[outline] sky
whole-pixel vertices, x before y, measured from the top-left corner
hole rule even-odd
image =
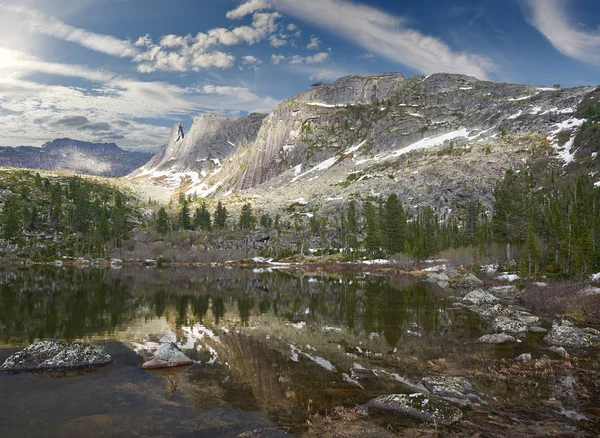
[[[541,85],[560,84],[565,87],[600,84],[600,1],[594,0],[139,0],[0,0],[0,146],[39,145],[56,138],[68,137],[92,142],[115,142],[124,149],[157,151],[165,145],[174,122],[181,122],[187,131],[194,117],[208,111],[236,118],[251,112],[268,112],[282,101],[306,89],[315,81],[331,82],[340,77],[354,74],[365,75],[396,71],[408,76],[440,72],[459,73],[493,81]]]

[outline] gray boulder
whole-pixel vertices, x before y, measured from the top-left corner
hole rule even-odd
[[[145,369],[155,369],[175,367],[189,365],[193,364],[193,361],[188,357],[173,343],[168,343],[160,346],[149,361],[145,362],[141,367]]]
[[[469,381],[462,377],[434,376],[430,377],[426,377],[421,380],[421,384],[429,391],[433,394],[446,400],[464,407],[469,405],[472,403],[480,403],[484,402],[477,394],[475,389]]]
[[[526,362],[530,362],[532,359],[532,355],[529,353],[523,353],[515,358],[515,361]]]
[[[412,394],[395,394],[377,397],[371,400],[365,405],[360,408],[363,410],[376,410],[392,412],[401,415],[416,419],[424,422],[433,423],[437,425],[449,425],[457,422],[461,420],[463,415],[462,411],[445,401],[420,393]]]
[[[498,332],[521,333],[527,333],[528,329],[527,325],[521,321],[508,318],[503,316],[498,316],[495,320],[493,324],[494,329]]]
[[[482,290],[473,290],[463,297],[463,302],[469,302],[474,305],[491,304],[497,303],[499,301],[498,298],[486,291]]]
[[[483,282],[477,277],[474,274],[470,273],[468,274],[457,279],[457,280],[454,286],[464,288],[475,287],[483,285]]]
[[[12,372],[54,370],[70,370],[105,365],[112,362],[111,356],[92,345],[81,343],[72,343],[64,341],[48,340],[44,340],[33,344],[7,358],[0,370]]]
[[[579,328],[573,325],[570,321],[564,320],[554,322],[550,331],[544,338],[544,342],[550,345],[562,347],[569,347],[579,349],[583,349],[596,347],[600,347],[600,331],[590,328]]]
[[[499,344],[516,342],[517,340],[516,338],[510,335],[503,333],[499,333],[495,334],[490,334],[481,336],[476,342],[480,343],[489,344]]]

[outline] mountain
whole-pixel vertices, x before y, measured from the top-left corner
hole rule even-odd
[[[247,117],[234,119],[212,114],[205,114],[196,118],[189,132],[185,135],[182,124],[175,124],[165,149],[144,166],[128,176],[135,179],[145,179],[155,183],[176,187],[184,186],[200,195],[206,196],[218,189],[219,185],[234,185],[245,167],[265,115],[252,113]],[[221,183],[210,188],[200,182],[204,179],[214,177],[220,172],[226,159],[228,161],[227,174],[223,173]]]
[[[438,74],[407,78],[398,72],[372,76],[348,76],[329,84],[319,84],[282,103],[266,117],[252,115],[246,119],[228,119],[213,115],[204,115],[196,119],[188,135],[177,125],[160,162],[153,161],[135,173],[136,177],[174,185],[185,180],[179,191],[200,196],[229,195],[239,190],[261,208],[308,203],[310,207],[320,207],[353,198],[399,193],[404,201],[414,207],[421,205],[452,208],[464,206],[470,199],[490,204],[493,184],[510,168],[519,171],[530,167],[536,174],[560,175],[584,170],[593,174],[598,170],[597,155],[600,144],[592,117],[596,109],[600,115],[599,92],[595,87],[562,88],[496,83],[456,74]]]
[[[124,176],[147,162],[153,157],[151,153],[123,150],[114,143],[91,143],[64,138],[45,143],[41,148],[28,146],[12,147],[0,147],[0,166],[39,169],[57,171],[63,171],[101,176],[114,177]]]

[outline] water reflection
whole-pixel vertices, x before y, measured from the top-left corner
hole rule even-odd
[[[434,286],[409,279],[372,276],[310,277],[293,275],[286,272],[256,273],[247,271],[206,269],[144,270],[84,270],[69,268],[34,267],[26,269],[0,272],[0,344],[19,345],[40,338],[77,339],[102,336],[110,338],[118,331],[137,321],[164,318],[172,322],[176,330],[197,323],[219,324],[249,326],[268,315],[277,318],[282,323],[304,321],[314,326],[334,326],[354,334],[377,334],[384,338],[389,348],[397,347],[405,334],[465,337],[481,329],[480,323],[474,314],[454,309],[444,293]]]

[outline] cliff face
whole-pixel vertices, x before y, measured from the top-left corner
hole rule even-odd
[[[174,126],[167,145],[165,149],[146,165],[129,175],[132,178],[146,179],[152,182],[165,183],[172,186],[187,184],[189,189],[197,189],[201,191],[204,186],[201,182],[203,179],[220,172],[229,157],[233,163],[233,157],[238,156],[246,148],[254,142],[265,115],[252,114],[244,118],[232,119],[213,114],[203,114],[195,119],[190,131],[185,134],[183,128],[179,123]]]
[[[289,205],[300,198],[317,207],[356,196],[384,195],[395,191],[410,205],[460,205],[470,200],[490,203],[492,184],[509,168],[520,170],[528,167],[540,173],[551,169],[558,175],[584,160],[588,169],[596,169],[597,141],[580,145],[582,136],[576,137],[586,120],[583,106],[597,98],[594,86],[567,89],[487,82],[463,75],[443,74],[406,78],[397,72],[367,77],[354,76],[342,78],[329,85],[318,85],[282,103],[265,118],[255,118],[253,123],[223,119],[216,116],[204,116],[194,124],[194,140],[190,140],[191,132],[165,151],[160,169],[183,169],[177,164],[185,157],[194,157],[186,163],[215,157],[224,163],[216,170],[200,174],[198,182],[183,187],[183,191],[204,196],[229,193],[244,189],[258,207],[267,208],[271,205]],[[225,139],[241,138],[242,142],[231,140],[235,145],[228,148]]]
[[[149,161],[153,154],[142,152],[125,151],[121,149],[114,143],[91,143],[64,138],[45,143],[41,148],[24,146],[15,148],[9,147],[0,148],[0,166],[4,166],[70,172],[109,177],[119,177],[125,175]]]

